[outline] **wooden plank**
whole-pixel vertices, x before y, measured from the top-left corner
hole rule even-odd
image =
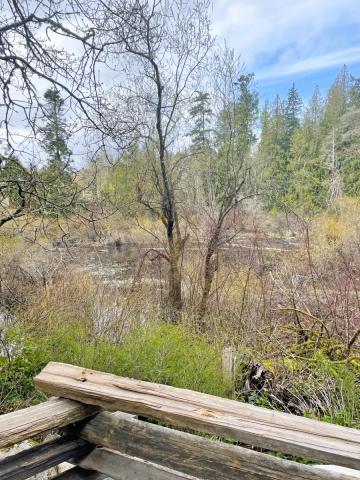
[[[69,400],[61,399],[51,399],[38,405],[0,416],[0,448],[4,448],[27,439],[41,433],[77,422],[97,412],[98,408]]]
[[[104,475],[96,471],[92,470],[87,470],[80,467],[74,467],[52,478],[52,480],[99,480],[106,479]]]
[[[0,480],[23,480],[44,471],[70,459],[79,459],[88,454],[95,446],[82,439],[71,436],[64,436],[31,448],[10,456],[0,461]]]
[[[79,434],[84,439],[130,456],[139,458],[195,477],[204,478],[208,480],[231,480],[260,478],[264,480],[276,479],[281,480],[302,480],[306,479],[321,480],[349,480],[354,478],[347,475],[332,474],[316,468],[281,459],[244,448],[212,440],[134,419],[130,415],[104,412],[99,414],[82,428]]]
[[[115,480],[197,480],[192,477],[152,463],[144,460],[128,456],[112,450],[103,448],[97,448],[81,461],[80,465],[86,468],[95,469],[104,474],[109,476]]]
[[[320,469],[324,471],[325,470],[332,473],[336,473],[339,474],[339,473],[348,475],[352,480],[359,480],[360,478],[360,472],[359,470],[355,470],[340,466],[328,465],[318,465],[317,468]]]
[[[309,458],[331,464],[336,464],[360,470],[360,431],[270,410],[197,392],[120,377],[69,365],[50,362],[35,379],[36,386],[46,393],[59,395],[86,403],[100,406],[109,411],[119,410],[160,420],[179,427],[210,433],[251,445]]]

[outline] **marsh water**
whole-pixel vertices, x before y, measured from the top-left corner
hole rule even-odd
[[[99,278],[105,284],[123,286],[130,283],[141,260],[152,247],[145,245],[128,244],[112,244],[75,247],[71,249],[71,254],[76,264],[81,268]],[[298,246],[298,240],[294,237],[284,237],[256,238],[249,235],[234,243],[228,244],[220,248],[220,254],[223,262],[231,264],[236,260],[244,264],[250,262],[255,250],[261,252],[264,262],[270,262],[277,256],[293,250]],[[162,281],[162,276],[165,266],[161,269],[158,261],[149,261],[144,268],[143,279],[154,282]],[[186,251],[189,258],[199,258],[203,246],[189,244]],[[148,258],[154,258],[154,254]]]

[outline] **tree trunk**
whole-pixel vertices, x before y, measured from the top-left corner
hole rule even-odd
[[[205,258],[204,267],[204,283],[202,291],[202,295],[199,307],[198,314],[198,327],[201,332],[205,331],[204,317],[206,313],[209,298],[214,277],[215,274],[218,269],[218,263],[216,256],[218,252],[220,236],[222,225],[222,220],[219,220],[216,226],[213,234],[208,244]]]
[[[182,289],[181,274],[179,264],[179,252],[175,251],[170,252],[170,257],[169,280],[169,303],[174,309],[176,313],[181,310],[183,305],[182,296]],[[176,246],[174,250],[177,250]]]
[[[182,239],[177,223],[177,219],[175,214],[175,222],[168,223],[167,228],[169,251],[169,283],[168,298],[169,306],[173,309],[170,316],[172,321],[175,322],[178,320],[178,315],[183,306],[182,291],[182,283],[180,261],[184,246],[185,239]],[[176,207],[173,204],[173,213]]]

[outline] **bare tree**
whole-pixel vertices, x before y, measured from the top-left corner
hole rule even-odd
[[[0,226],[31,214],[42,215],[45,203],[51,204],[51,209],[69,213],[83,206],[80,196],[87,185],[80,185],[73,174],[73,196],[58,204],[52,200],[47,189],[52,187],[40,176],[37,167],[43,163],[42,152],[37,143],[37,135],[39,124],[46,113],[44,109],[43,94],[49,88],[57,89],[63,97],[67,108],[67,116],[73,119],[77,130],[91,129],[97,137],[96,149],[103,145],[105,137],[112,133],[113,126],[106,123],[103,113],[108,106],[103,100],[103,96],[100,92],[99,72],[104,64],[108,45],[104,41],[104,35],[100,35],[97,27],[108,12],[98,0],[83,2],[76,0],[0,0],[0,83],[2,94],[0,102]],[[129,132],[129,125],[118,124],[115,129],[122,143]],[[94,215],[85,208],[82,215],[93,220]]]
[[[231,212],[235,212],[236,208],[247,199],[253,197],[255,192],[251,184],[251,166],[250,159],[251,147],[255,140],[253,130],[257,112],[257,95],[252,89],[253,74],[244,74],[243,67],[232,51],[226,48],[222,51],[218,52],[212,62],[213,68],[214,91],[213,96],[218,119],[217,134],[212,172],[207,177],[206,190],[211,194],[207,202],[206,212],[211,224],[210,231],[205,251],[203,286],[199,309],[199,328],[204,331],[205,327],[203,321],[211,291],[214,276],[218,268],[218,255],[220,247],[231,240],[236,233],[236,229],[229,229],[225,224]]]
[[[90,13],[97,3],[93,0],[88,1],[86,15],[80,2],[76,0],[2,0],[1,4],[0,25],[0,81],[2,92],[1,115],[2,143],[6,142],[9,148],[16,146],[19,142],[15,140],[19,124],[25,129],[35,130],[37,117],[42,104],[41,97],[47,87],[57,87],[73,101],[72,106],[80,108],[81,112],[91,121],[91,112],[98,107],[96,95],[95,67],[104,46],[99,44]]]
[[[175,155],[183,114],[188,104],[191,93],[196,89],[195,82],[196,76],[212,44],[209,32],[208,0],[196,0],[189,2],[182,0],[138,0],[134,1],[118,0],[111,0],[106,3],[108,18],[102,27],[106,32],[108,44],[114,42],[113,47],[109,49],[109,57],[118,60],[117,68],[121,70],[122,86],[116,88],[116,95],[126,106],[127,112],[121,112],[121,121],[124,121],[124,115],[137,117],[138,135],[139,141],[147,153],[148,181],[152,181],[153,188],[151,197],[139,184],[138,193],[138,200],[163,223],[166,234],[166,252],[161,255],[169,263],[169,303],[175,311],[181,310],[183,305],[180,262],[186,238],[182,231],[176,183],[184,161],[184,156]],[[184,148],[184,140],[179,144]]]

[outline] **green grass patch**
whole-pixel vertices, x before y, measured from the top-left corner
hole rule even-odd
[[[122,344],[116,344],[105,338],[93,338],[80,325],[68,325],[56,328],[49,332],[38,332],[25,336],[17,330],[8,333],[6,340],[9,349],[13,352],[10,359],[6,356],[0,357],[0,409],[1,413],[36,402],[42,398],[34,389],[32,379],[49,361],[63,362],[112,373],[118,375],[190,389],[220,396],[228,396],[230,389],[223,379],[221,363],[221,353],[215,348],[207,343],[203,337],[184,327],[159,322],[135,328],[127,336]]]

